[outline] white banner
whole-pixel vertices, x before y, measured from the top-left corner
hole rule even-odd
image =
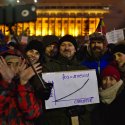
[[[110,32],[107,32],[106,35],[106,37],[109,45],[109,43],[114,43],[114,44],[120,41],[124,40],[124,33],[123,29],[117,29],[119,30],[114,30]]]
[[[81,71],[73,71],[59,72],[47,73],[43,73],[43,78],[46,82],[50,82],[53,83],[53,90],[52,88],[50,99],[45,102],[46,104],[46,109],[51,109],[56,108],[67,107],[77,105],[85,105],[95,103],[99,103],[98,87],[97,82],[96,71],[94,70],[85,70]]]

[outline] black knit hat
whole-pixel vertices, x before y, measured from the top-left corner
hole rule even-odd
[[[41,42],[37,40],[31,40],[28,44],[25,49],[26,52],[29,50],[35,49],[36,50],[41,54],[39,55],[43,54],[43,47],[42,42]]]
[[[77,48],[78,46],[76,40],[72,35],[66,35],[62,37],[59,41],[59,46],[64,42],[66,41],[71,42],[74,46],[77,51]]]
[[[94,40],[98,40],[102,42],[106,42],[106,38],[105,35],[102,34],[98,32],[95,32],[89,36],[90,42]]]
[[[114,53],[112,54],[118,53],[116,52],[120,52],[124,54],[125,54],[125,44],[119,44],[115,46],[112,52]]]
[[[47,46],[55,43],[56,44],[58,44],[59,38],[57,36],[53,35],[47,35],[45,36],[44,36],[42,40],[43,46],[44,48],[47,47]]]

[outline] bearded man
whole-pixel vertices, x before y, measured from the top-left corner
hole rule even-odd
[[[112,56],[111,52],[108,51],[107,42],[105,35],[104,35],[100,33],[96,32],[90,35],[90,44],[89,46],[90,50],[89,48],[90,52],[90,56],[87,58],[82,62],[81,61],[81,65],[87,66],[88,68],[92,69],[96,69],[97,76],[98,75],[100,75],[101,70],[103,70],[112,60]]]

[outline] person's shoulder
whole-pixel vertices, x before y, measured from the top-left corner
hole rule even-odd
[[[43,72],[51,72],[56,71],[57,67],[59,67],[61,65],[59,61],[54,59],[50,59],[50,60],[42,64],[43,68]]]

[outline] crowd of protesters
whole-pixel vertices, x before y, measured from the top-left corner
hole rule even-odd
[[[60,38],[54,35],[49,35],[43,36],[41,40],[35,39],[29,40],[25,46],[21,47],[21,43],[18,47],[17,42],[13,43],[12,42],[3,44],[3,40],[0,45],[0,109],[0,124],[3,125],[61,125],[72,125],[71,118],[74,116],[78,116],[79,120],[79,125],[120,125],[125,123],[124,115],[125,113],[124,107],[125,103],[124,99],[125,90],[124,86],[125,78],[125,41],[118,41],[117,44],[107,44],[106,36],[98,32],[96,32],[84,38],[82,45],[78,45],[76,38],[71,35],[66,35]],[[81,106],[73,106],[62,108],[54,109],[50,109],[46,110],[45,105],[45,100],[48,100],[53,86],[51,83],[46,83],[42,77],[42,73],[55,72],[64,71],[87,70],[90,69],[95,69],[98,81],[98,86],[100,102],[101,103]],[[43,84],[41,84],[41,79],[42,81]]]

